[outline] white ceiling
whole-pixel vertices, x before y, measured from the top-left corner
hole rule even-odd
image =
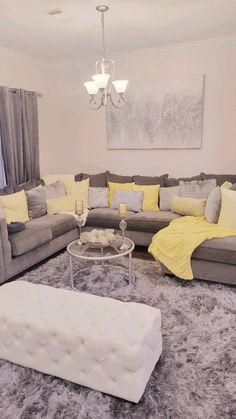
[[[111,52],[116,52],[161,46],[180,42],[184,42],[236,34],[236,0],[95,0],[0,0],[0,45],[48,63],[53,63],[78,59],[82,57],[99,55],[101,48],[100,16],[95,9],[96,5],[104,2],[110,6],[109,12],[105,15],[106,33],[108,48]],[[53,19],[47,15],[46,10],[60,8],[71,17],[70,23],[62,23]]]

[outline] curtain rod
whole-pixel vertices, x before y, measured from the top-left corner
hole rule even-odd
[[[37,93],[37,96],[40,98],[43,96],[41,92],[27,91],[28,95],[29,94]],[[16,93],[18,89],[14,88],[9,88],[9,91],[13,93]]]

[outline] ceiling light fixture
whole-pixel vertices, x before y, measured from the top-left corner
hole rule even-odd
[[[104,19],[104,13],[108,11],[109,7],[105,5],[100,5],[96,7],[97,11],[101,13],[102,35],[102,48],[103,46],[102,58],[96,62],[95,66],[96,74],[92,75],[92,80],[84,83],[85,88],[90,96],[90,107],[95,110],[107,105],[108,98],[114,107],[120,108],[126,101],[124,94],[126,90],[129,80],[113,80],[115,71],[115,64],[113,60],[107,58],[107,51],[105,42]],[[114,89],[116,93],[116,97],[114,97],[113,91]]]

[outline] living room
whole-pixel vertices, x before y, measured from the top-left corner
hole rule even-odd
[[[233,341],[235,333],[236,236],[235,212],[236,202],[236,119],[236,5],[234,0],[223,1],[215,0],[105,1],[108,8],[97,10],[98,1],[64,0],[2,1],[0,21],[0,115],[2,187],[13,186],[6,196],[1,192],[0,300],[0,417],[5,418],[123,418],[128,415],[132,418],[235,418],[235,375],[233,371],[235,352]],[[116,386],[97,375],[83,378],[83,360],[74,358],[72,364],[59,362],[58,370],[34,349],[39,327],[43,336],[40,345],[44,345],[53,328],[62,333],[65,326],[59,309],[53,306],[53,301],[60,301],[74,330],[77,317],[84,335],[88,326],[83,314],[97,304],[104,304],[104,296],[127,305],[127,318],[123,317],[124,307],[107,306],[108,317],[117,316],[111,340],[118,334],[122,351],[130,349],[124,338],[126,332],[141,345],[148,338],[155,349],[153,357],[146,355],[143,366],[146,372],[140,379],[140,387],[136,390],[137,370],[129,383],[121,376],[117,360],[103,368],[110,380],[116,380]],[[40,172],[34,182],[25,169],[19,183],[10,171],[19,172],[16,155],[21,154],[21,148],[16,146],[14,163],[11,167],[11,152],[6,152],[10,137],[6,136],[5,119],[14,133],[14,106],[8,109],[3,97],[7,87],[12,93],[25,91],[28,96],[33,91],[37,105],[34,111],[38,119],[38,132],[35,136],[39,148],[37,158]],[[33,191],[39,187],[44,189],[44,215],[30,216],[29,205],[25,219],[14,215],[18,204],[13,195],[21,191],[27,204],[31,200],[29,182]],[[108,88],[89,95],[84,83],[97,73],[95,63],[105,55],[106,61],[114,60],[106,70],[110,74],[111,97]],[[12,331],[21,337],[24,324],[31,324],[32,341],[22,342],[17,338],[11,349],[3,327],[3,319],[14,325]],[[137,303],[135,315],[141,325],[144,318],[158,324],[155,336],[148,336],[134,324],[132,303]],[[93,358],[107,357],[104,347],[100,349],[97,332],[93,337]],[[52,322],[44,332],[37,319],[42,311]],[[111,82],[117,79],[128,82],[126,91],[120,94]],[[78,305],[89,305],[82,313],[69,296],[64,296],[64,288],[78,299]],[[17,295],[25,309],[23,325],[18,324],[21,310],[16,302]],[[97,247],[82,250],[81,240],[96,242]],[[126,354],[129,371],[139,361]],[[49,361],[59,349],[53,346],[48,348]],[[98,302],[79,300],[88,296],[101,297]],[[117,328],[122,319],[127,328],[123,334]],[[118,242],[112,248],[102,247],[109,240]],[[49,232],[45,218],[55,220]],[[100,319],[109,330],[114,324],[107,324],[105,316]],[[40,300],[40,306],[32,304],[31,298]],[[96,324],[96,311],[89,315]],[[26,358],[21,349],[28,344]],[[164,110],[163,103],[168,97],[169,105]],[[58,345],[71,351],[68,344]],[[30,349],[36,356],[29,360]],[[50,294],[52,288],[62,294]],[[32,319],[26,316],[32,309]],[[89,356],[84,363],[87,370]],[[36,141],[29,134],[29,141]],[[69,200],[68,195],[77,197]]]

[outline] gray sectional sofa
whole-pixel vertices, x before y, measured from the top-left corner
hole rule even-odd
[[[26,223],[26,230],[9,235],[5,219],[0,219],[0,284],[65,247],[70,242],[78,237],[78,232],[75,217],[64,214],[57,215],[45,215],[39,218],[33,219]],[[227,237],[229,238],[207,240],[194,251],[192,258],[192,267],[195,278],[236,285],[236,237]],[[169,222],[180,216],[169,211],[148,212],[134,213],[129,211],[127,215],[127,227],[126,235],[133,240],[136,245],[148,246],[154,234],[161,229],[168,226]],[[105,186],[107,181],[128,182],[134,180],[140,184],[160,184],[164,187],[177,185],[180,179],[170,178],[166,175],[156,177],[130,176],[118,176],[108,172],[95,175],[80,174],[75,176],[78,181],[90,176],[90,183],[91,187]],[[96,208],[89,211],[85,230],[90,230],[94,228],[113,228],[119,232],[119,220],[118,211],[110,208]],[[182,178],[182,180],[204,179],[208,176],[217,179],[217,183],[221,184],[226,180],[236,183],[236,175],[207,175],[203,174],[190,178]],[[170,274],[166,267],[162,266],[162,272]]]

